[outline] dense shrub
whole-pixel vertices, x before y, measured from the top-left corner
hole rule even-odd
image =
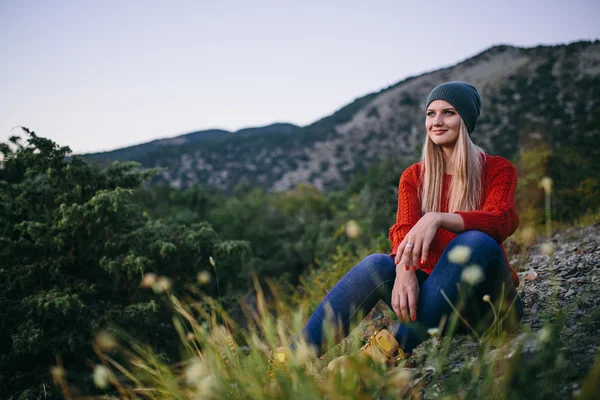
[[[16,138],[1,147],[3,157],[0,173],[0,310],[0,393],[19,395],[24,399],[39,396],[45,384],[46,394],[51,396],[53,392],[49,369],[60,355],[71,371],[80,371],[80,376],[71,376],[72,381],[84,385],[90,375],[85,363],[91,352],[91,342],[97,332],[111,324],[120,326],[139,339],[153,345],[167,359],[177,354],[177,340],[167,333],[172,330],[171,315],[165,304],[150,291],[139,288],[142,275],[147,272],[169,277],[153,287],[159,292],[170,285],[169,292],[178,292],[185,283],[194,281],[198,271],[212,271],[209,256],[216,260],[220,274],[231,277],[231,286],[235,286],[237,275],[231,273],[250,249],[245,242],[221,241],[208,223],[172,219],[167,222],[149,218],[133,200],[133,193],[154,171],[141,171],[136,163],[115,163],[102,170],[94,169],[78,156],[68,160],[70,150],[29,132],[27,144],[21,145]]]

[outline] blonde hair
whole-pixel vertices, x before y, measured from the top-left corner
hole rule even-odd
[[[426,135],[422,156],[423,166],[421,180],[422,184],[420,192],[421,196],[421,207],[423,214],[427,212],[440,212],[442,208],[441,200],[444,177],[444,173],[451,173],[453,176],[450,184],[448,198],[448,212],[463,211],[472,211],[480,208],[482,186],[481,177],[484,150],[472,142],[462,117],[459,132],[452,158],[448,166],[444,166],[443,149],[437,145]]]

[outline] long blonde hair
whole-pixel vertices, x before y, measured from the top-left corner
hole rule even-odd
[[[481,177],[484,150],[472,142],[462,117],[459,132],[452,158],[448,166],[444,166],[443,151],[442,147],[437,145],[426,135],[422,156],[423,166],[421,180],[422,184],[420,192],[421,196],[421,206],[423,214],[427,212],[440,212],[442,208],[441,201],[444,177],[444,172],[453,174],[449,189],[448,202],[448,212],[476,210],[480,208],[482,186]],[[445,167],[452,169],[446,171]]]

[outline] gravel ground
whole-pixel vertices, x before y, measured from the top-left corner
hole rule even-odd
[[[551,257],[542,253],[543,243],[532,248],[528,271],[519,273],[522,284],[519,291],[525,304],[526,313],[523,319],[525,325],[537,330],[542,327],[544,318],[552,320],[556,310],[566,310],[566,321],[560,337],[565,351],[566,360],[569,364],[570,379],[576,379],[582,377],[592,364],[600,341],[600,223],[583,228],[569,230],[555,234],[551,241],[557,250]]]
[[[555,234],[550,241],[538,241],[526,251],[513,258],[510,263],[521,267],[519,293],[523,301],[525,310],[522,332],[515,334],[511,342],[494,351],[510,352],[505,349],[522,347],[522,354],[530,352],[532,360],[545,341],[539,339],[545,334],[543,326],[550,324],[560,324],[561,328],[557,341],[561,354],[558,397],[567,398],[575,396],[580,392],[581,381],[586,375],[594,362],[600,343],[600,222],[590,226],[565,230]],[[436,369],[427,363],[427,356],[440,340],[436,338],[431,338],[415,349],[405,366],[411,369],[418,383],[425,391],[420,394],[425,398],[436,397],[435,392],[441,392],[434,387],[442,384],[428,385]],[[474,336],[458,335],[451,342],[452,351],[448,353],[448,366],[445,370],[444,375],[460,371],[462,365],[477,357],[477,344]],[[381,301],[361,324],[363,341],[367,339],[376,328],[389,325],[396,318]]]

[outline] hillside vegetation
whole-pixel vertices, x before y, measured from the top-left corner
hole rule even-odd
[[[263,374],[267,355],[257,358],[261,352],[290,338],[322,297],[351,266],[369,253],[390,251],[386,232],[394,219],[396,187],[400,173],[408,164],[382,163],[354,179],[346,190],[326,194],[304,184],[289,192],[271,193],[239,184],[230,196],[214,188],[196,185],[181,191],[165,185],[143,186],[157,171],[140,169],[139,164],[116,162],[101,170],[63,148],[26,130],[26,142],[16,137],[0,147],[3,156],[0,171],[0,300],[0,392],[20,399],[68,397],[61,393],[93,393],[91,366],[99,357],[106,362],[104,346],[112,349],[116,337],[126,345],[109,359],[118,364],[143,359],[151,364],[151,376],[163,376],[173,364],[172,381],[159,381],[140,376],[145,386],[180,383],[176,360],[189,358],[195,351],[189,344],[215,350],[213,362],[225,362],[210,338],[232,338],[238,355],[247,350],[253,357],[247,360],[256,373]],[[523,168],[532,166],[518,194],[528,200],[528,206],[543,210],[543,191],[534,180],[548,154],[529,154]],[[515,268],[528,269],[527,251],[537,230],[544,233],[544,227],[531,220],[509,243]],[[588,215],[598,212],[598,198],[593,196]],[[226,329],[227,335],[208,333],[207,329]],[[113,379],[131,379],[121,369]],[[166,387],[156,398],[170,398]],[[266,394],[261,391],[244,397],[260,398]],[[121,397],[135,397],[132,392],[124,391]],[[125,348],[136,349],[136,357]]]
[[[489,152],[513,160],[526,151],[560,153],[561,159],[551,158],[546,161],[558,191],[599,189],[597,185],[599,150],[595,144],[600,136],[600,41],[574,43],[566,45],[519,48],[511,46],[495,46],[454,66],[408,78],[383,90],[358,98],[335,113],[305,127],[296,127],[285,124],[253,129],[250,134],[224,133],[221,138],[206,130],[207,140],[199,140],[201,132],[162,141],[160,146],[151,143],[112,152],[85,156],[94,160],[125,160],[138,161],[145,167],[162,167],[166,168],[156,179],[177,188],[184,188],[197,184],[213,186],[231,193],[236,185],[243,183],[269,192],[290,190],[303,182],[326,192],[345,188],[355,175],[384,160],[402,164],[418,156],[424,136],[424,103],[429,92],[436,84],[451,80],[463,80],[473,83],[480,91],[483,101],[482,113],[473,140]],[[578,197],[569,196],[568,201],[580,201]],[[572,180],[572,172],[583,178]]]

